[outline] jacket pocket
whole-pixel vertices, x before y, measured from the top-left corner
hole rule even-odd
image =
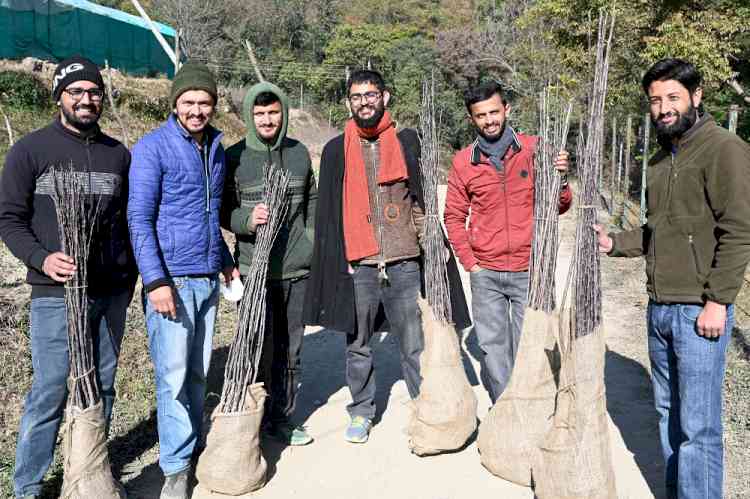
[[[697,277],[700,277],[701,273],[699,265],[699,260],[696,247],[695,245],[694,238],[692,234],[688,234],[688,242],[694,266],[694,268]]]

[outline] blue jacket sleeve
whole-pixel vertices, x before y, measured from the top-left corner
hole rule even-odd
[[[132,246],[137,265],[142,277],[144,288],[148,288],[157,281],[166,281],[168,277],[158,240],[156,228],[156,220],[161,197],[162,173],[162,167],[158,153],[147,142],[147,137],[134,146],[132,154],[132,162],[129,174],[129,191],[127,216]]]

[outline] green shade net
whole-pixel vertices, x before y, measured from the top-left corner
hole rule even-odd
[[[49,60],[61,60],[72,55],[82,55],[103,66],[106,59],[112,67],[134,75],[153,75],[160,73],[173,76],[174,66],[144,20],[118,10],[101,6],[82,0],[0,0],[0,58],[11,59],[21,59],[29,56]],[[175,30],[160,23],[155,24],[170,46],[174,45]]]

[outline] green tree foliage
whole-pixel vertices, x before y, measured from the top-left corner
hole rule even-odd
[[[724,121],[730,104],[739,104],[744,111],[740,116],[740,132],[750,137],[750,105],[738,93],[738,88],[750,93],[750,4],[745,0],[671,0],[660,2],[645,0],[440,0],[243,0],[232,16],[233,22],[225,25],[221,45],[217,45],[209,58],[225,83],[238,87],[256,82],[242,40],[251,40],[265,76],[283,87],[297,103],[303,95],[306,109],[313,105],[340,125],[348,116],[344,103],[345,71],[369,66],[382,72],[393,95],[392,113],[404,126],[417,124],[422,79],[435,73],[442,107],[443,138],[453,148],[464,146],[473,137],[461,98],[465,88],[490,77],[510,88],[513,98],[510,119],[517,128],[533,132],[536,127],[537,94],[547,83],[555,85],[562,95],[573,97],[577,103],[576,116],[585,108],[590,81],[599,9],[614,9],[617,24],[610,70],[608,112],[621,115],[645,112],[645,100],[639,83],[643,73],[653,62],[664,57],[680,57],[695,62],[705,77],[706,109]],[[128,0],[101,0],[101,3],[133,11]],[[146,8],[164,0],[143,1]]]

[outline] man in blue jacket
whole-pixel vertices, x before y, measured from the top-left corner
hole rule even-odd
[[[165,476],[161,499],[187,499],[191,458],[201,431],[206,381],[212,349],[212,339],[219,295],[218,272],[222,272],[226,282],[239,275],[220,230],[219,213],[225,174],[225,153],[220,141],[223,135],[209,124],[217,104],[216,80],[205,65],[187,62],[175,76],[170,97],[174,110],[165,124],[142,138],[134,147],[130,179],[128,223],[136,261],[143,280],[144,304],[151,356],[155,367],[158,427],[160,446],[160,466]]]

